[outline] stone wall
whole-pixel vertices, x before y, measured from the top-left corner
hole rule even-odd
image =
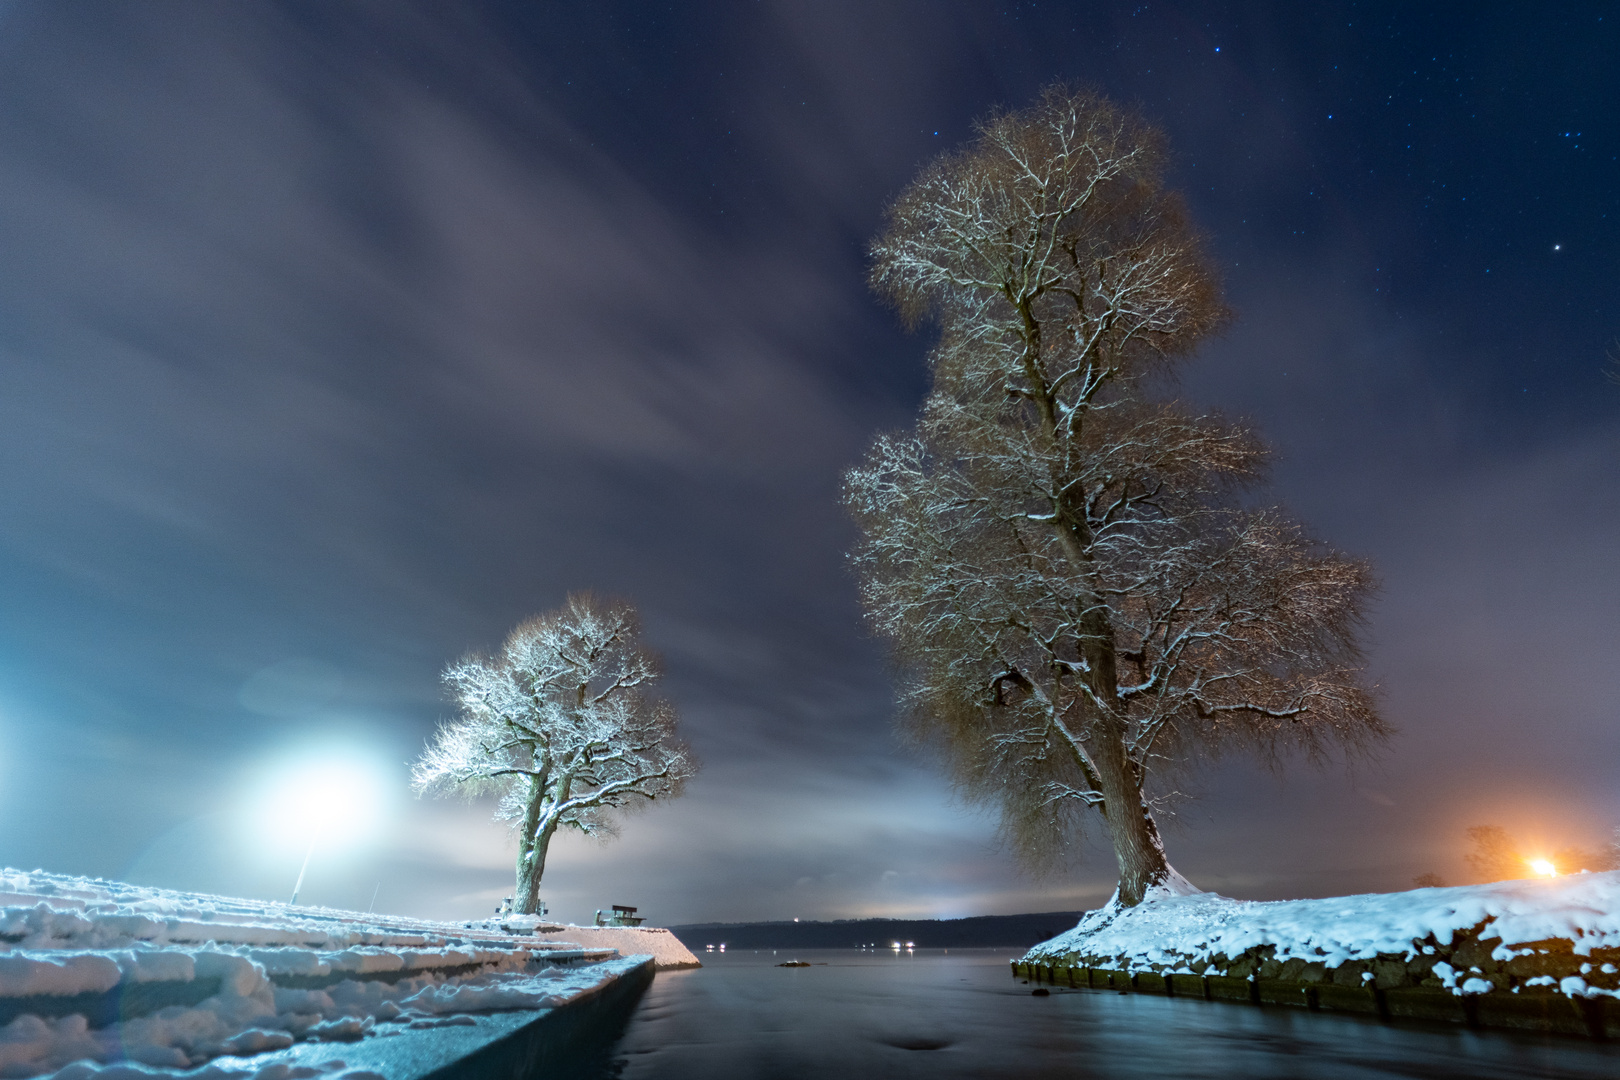
[[[1413,942],[1408,952],[1342,962],[1334,967],[1297,956],[1279,961],[1269,945],[1233,956],[1175,957],[1151,964],[1072,952],[1013,962],[1015,977],[1062,986],[1378,1015],[1384,1019],[1444,1021],[1479,1027],[1552,1032],[1597,1038],[1620,1038],[1620,977],[1620,949],[1591,949],[1588,955],[1577,955],[1573,941],[1555,939],[1509,945],[1479,936],[1488,924],[1483,922],[1442,945],[1433,937]]]

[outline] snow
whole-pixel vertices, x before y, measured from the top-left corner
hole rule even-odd
[[[1450,946],[1457,934],[1478,928],[1481,941],[1497,941],[1492,958],[1504,961],[1522,953],[1525,945],[1556,939],[1570,943],[1575,956],[1590,956],[1593,949],[1620,949],[1620,871],[1455,887],[1422,888],[1405,892],[1293,901],[1239,901],[1171,883],[1134,908],[1121,908],[1115,900],[1084,917],[1076,928],[1033,948],[1026,959],[1043,963],[1069,954],[1113,958],[1122,968],[1191,971],[1189,964],[1219,956],[1233,957],[1260,946],[1273,946],[1277,960],[1300,958],[1334,968],[1349,960],[1369,960],[1381,954],[1414,957],[1429,937],[1442,946]],[[1558,984],[1563,993],[1610,994],[1573,977]],[[1463,993],[1487,993],[1493,984],[1471,977],[1459,986]],[[1433,969],[1448,987],[1455,987],[1460,974],[1442,962]]]
[[[18,953],[0,956],[0,995],[9,996],[40,995],[68,995],[88,991],[106,991],[117,985],[121,977],[120,966],[113,957],[97,953],[74,953],[51,957]]]
[[[1165,880],[1149,887],[1145,890],[1144,899],[1149,901],[1177,897],[1198,895],[1203,892],[1195,886],[1172,867],[1171,867]],[[1112,903],[1117,902],[1117,893]]]
[[[554,926],[543,929],[540,934],[544,939],[575,942],[588,948],[612,948],[624,954],[648,954],[654,957],[657,968],[661,970],[701,967],[700,960],[668,929],[648,927],[583,927],[568,925],[559,928]]]
[[[57,1080],[146,1080],[183,1071],[199,1080],[289,1080],[315,1076],[364,1080],[336,1066],[243,1065],[241,1059],[285,1049],[301,1041],[360,1041],[399,1030],[475,1024],[472,1014],[553,1008],[618,977],[646,959],[551,936],[512,935],[482,923],[446,923],[174,892],[105,881],[0,869],[0,1019],[0,1079],[54,1074]],[[74,994],[105,995],[137,983],[155,984],[154,994],[178,990],[187,1004],[172,1004],[98,1028],[83,1014],[55,1015]],[[201,979],[209,982],[187,997],[182,991]],[[234,1064],[207,1067],[216,1057]]]
[[[348,1069],[342,1059],[311,1065],[293,1065],[283,1062],[275,1062],[256,1069],[243,1069],[212,1065],[185,1073],[186,1080],[312,1080],[388,1080],[379,1073],[363,1068]],[[82,1060],[57,1072],[52,1080],[149,1080],[176,1075],[170,1071],[127,1064],[103,1066]]]

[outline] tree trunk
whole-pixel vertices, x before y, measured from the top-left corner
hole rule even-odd
[[[545,841],[549,841],[549,829],[542,841],[540,834],[540,822],[545,793],[543,784],[537,777],[528,777],[529,797],[519,835],[519,850],[516,867],[516,885],[514,893],[514,913],[533,914],[537,905],[539,882],[543,871],[546,852]]]
[[[527,858],[519,863],[517,891],[515,899],[515,911],[521,914],[536,914],[539,901],[539,890],[550,840],[555,832],[556,822],[552,819],[544,825],[530,843]]]
[[[1148,888],[1166,880],[1170,872],[1162,843],[1143,794],[1144,771],[1126,752],[1126,723],[1117,710],[1097,721],[1087,741],[1104,801],[1103,812],[1111,835],[1120,872],[1119,899],[1123,907],[1140,904]],[[1090,670],[1089,683],[1096,698],[1119,710],[1116,643],[1109,611],[1100,594],[1093,592],[1081,622],[1082,640],[1079,646]],[[1060,532],[1078,571],[1090,578],[1091,560],[1085,549],[1091,535],[1081,516],[1070,512]]]
[[[1109,712],[1094,725],[1087,742],[1098,776],[1098,784],[1104,800],[1103,813],[1111,835],[1120,872],[1118,894],[1120,903],[1127,908],[1141,903],[1148,888],[1169,879],[1169,867],[1157,829],[1143,795],[1144,769],[1126,753],[1127,730],[1118,696],[1117,647],[1108,605],[1096,585],[1090,545],[1093,536],[1085,515],[1083,499],[1071,492],[1069,498],[1057,500],[1057,534],[1075,570],[1085,583],[1087,605],[1081,620],[1080,648],[1089,669],[1088,682],[1096,699],[1109,704]],[[1048,432],[1055,438],[1055,426],[1048,420]]]
[[[1169,868],[1157,828],[1143,794],[1143,771],[1126,755],[1121,721],[1110,720],[1098,725],[1098,737],[1092,740],[1091,750],[1105,802],[1103,811],[1112,839],[1120,874],[1118,895],[1121,906],[1130,907],[1141,903],[1148,888],[1167,881]]]

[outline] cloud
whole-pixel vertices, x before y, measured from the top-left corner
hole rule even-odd
[[[33,750],[46,777],[79,768],[46,747],[129,732],[193,783],[194,799],[218,794],[206,779],[335,719],[407,751],[443,708],[434,685],[439,666],[466,648],[489,648],[515,620],[584,584],[632,595],[671,660],[671,693],[687,707],[689,733],[718,775],[768,765],[817,775],[889,749],[880,658],[857,636],[835,477],[888,403],[849,398],[816,364],[864,300],[767,246],[723,246],[681,220],[538,101],[519,102],[522,132],[455,95],[437,95],[383,62],[309,69],[312,82],[294,93],[280,75],[307,40],[298,27],[261,13],[174,27],[157,15],[131,15],[110,29],[36,11],[32,35],[51,62],[10,68],[13,143],[0,184],[13,259],[0,274],[0,306],[11,314],[2,437],[9,453],[33,466],[0,482],[15,512],[0,529],[12,583],[30,598],[7,613],[5,643],[42,642],[27,669],[27,699],[45,720]],[[111,873],[128,860],[80,838],[102,829],[109,805],[78,806],[45,787],[28,792],[34,827],[10,841],[4,859]],[[453,807],[422,803],[409,815],[413,840],[384,860],[502,874],[506,834]],[[117,792],[125,834],[162,833],[174,810],[116,755],[90,767],[95,783]],[[36,97],[96,125],[112,176],[93,167],[18,103]],[[416,901],[435,910],[469,889],[450,881]],[[764,832],[725,831],[739,851],[771,843]],[[169,871],[228,890],[230,880],[174,864]],[[241,891],[264,887],[258,872],[238,868]]]
[[[1066,880],[1030,882],[995,845],[991,821],[953,805],[947,780],[894,746],[882,645],[864,634],[844,557],[852,532],[837,505],[838,477],[876,430],[910,422],[927,336],[907,338],[864,292],[862,252],[886,199],[992,103],[1018,104],[1054,75],[1090,79],[1164,122],[1243,319],[1185,375],[1186,394],[1256,420],[1281,449],[1275,493],[1335,543],[1375,559],[1386,585],[1371,628],[1373,670],[1404,733],[1379,772],[1266,778],[1239,761],[1211,766],[1169,833],[1172,858],[1198,881],[1252,896],[1367,888],[1438,869],[1462,826],[1515,814],[1588,844],[1617,817],[1603,762],[1614,760],[1608,645],[1616,594],[1613,419],[1550,376],[1568,426],[1494,396],[1511,349],[1475,350],[1484,314],[1404,268],[1399,305],[1370,275],[1421,226],[1401,189],[1363,178],[1313,118],[1321,86],[1297,94],[1300,27],[1255,16],[1234,30],[1230,63],[1186,52],[1209,31],[1183,12],[992,12],[974,5],[693,5],[654,42],[591,10],[542,6],[523,13],[375,3],[311,9],[13,6],[0,50],[0,399],[0,591],[0,813],[0,861],[273,896],[291,887],[207,823],[226,811],[242,768],[323,728],[366,741],[403,766],[445,710],[436,674],[455,655],[496,645],[513,623],[584,585],[635,599],[706,770],[684,800],[631,819],[616,846],[559,843],[547,895],[565,916],[637,899],[665,920],[1052,910],[1107,896],[1111,855],[1103,850]],[[310,873],[314,901],[455,916],[508,887],[512,839],[481,807],[424,800],[401,809],[389,844]]]

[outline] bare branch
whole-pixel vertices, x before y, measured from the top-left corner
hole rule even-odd
[[[610,812],[678,794],[697,765],[676,735],[676,712],[665,702],[642,692],[660,676],[656,659],[639,645],[635,612],[626,605],[604,603],[584,592],[569,597],[565,607],[530,620],[514,630],[496,658],[469,657],[447,668],[443,678],[458,706],[457,718],[441,726],[412,770],[412,784],[419,792],[455,790],[470,795],[492,792],[502,796],[496,816],[519,823],[518,890],[519,909],[533,912],[549,841],[560,826],[591,833],[614,832]]]
[[[909,731],[943,755],[966,798],[999,805],[1006,835],[1034,866],[1061,862],[1090,810],[1101,813],[1121,865],[1121,897],[1132,903],[1169,873],[1154,824],[1148,785],[1156,773],[1236,745],[1270,758],[1294,748],[1316,758],[1330,745],[1357,751],[1388,734],[1359,678],[1358,634],[1371,576],[1364,565],[1318,545],[1278,512],[1248,509],[1232,496],[1263,479],[1266,450],[1248,429],[1151,393],[1154,377],[1225,324],[1214,275],[1178,198],[1164,188],[1162,136],[1097,95],[1053,87],[1029,110],[992,115],[972,143],[933,162],[896,200],[872,249],[871,283],[911,322],[930,317],[941,333],[930,357],[934,383],[914,432],[881,437],[846,479],[845,498],[865,537],[853,555],[870,624],[894,644]]]

